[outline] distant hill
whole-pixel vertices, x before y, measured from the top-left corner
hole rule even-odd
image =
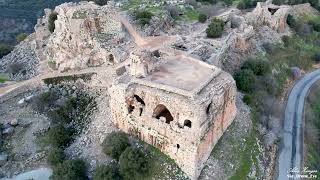
[[[20,33],[24,32],[25,33],[33,33],[33,28],[36,23],[38,18],[43,14],[43,8],[53,8],[56,6],[65,2],[69,2],[73,1],[74,2],[80,0],[0,0],[0,43],[4,43],[2,42],[13,44],[15,43],[15,36]]]

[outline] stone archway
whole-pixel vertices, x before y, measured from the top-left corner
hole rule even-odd
[[[154,110],[153,114],[153,118],[154,117],[158,119],[160,119],[160,117],[164,117],[166,120],[165,122],[168,124],[170,124],[171,121],[173,121],[173,117],[169,110],[166,108],[167,107],[161,104],[159,104],[159,106],[158,104]]]

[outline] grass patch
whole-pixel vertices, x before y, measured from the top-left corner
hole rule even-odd
[[[4,75],[5,74],[0,74],[0,83],[4,83],[9,80],[8,76]]]
[[[179,18],[181,19],[179,20],[192,21],[197,21],[200,13],[198,13],[200,12],[192,8],[188,7],[182,10],[183,12],[183,16]]]

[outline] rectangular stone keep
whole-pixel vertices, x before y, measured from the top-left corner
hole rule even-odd
[[[236,89],[235,83],[231,75],[223,71],[216,67],[202,63],[186,57],[174,57],[158,66],[156,71],[152,71],[143,77],[136,77],[128,75],[124,75],[115,82],[109,90],[111,98],[111,107],[114,123],[120,129],[139,138],[157,148],[172,158],[187,175],[192,179],[197,179],[199,176],[203,167],[213,148],[228,126],[232,123],[236,113],[235,99]],[[143,64],[144,68],[148,69],[147,65]]]

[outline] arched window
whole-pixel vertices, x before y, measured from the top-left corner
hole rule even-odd
[[[165,122],[168,124],[170,124],[171,121],[173,121],[173,117],[170,112],[164,105],[160,104],[154,109],[153,117],[156,117],[154,118],[160,119],[160,117],[164,117],[166,120]]]
[[[189,120],[185,120],[184,122],[184,126],[186,126],[190,128],[191,128],[192,124],[193,123]]]

